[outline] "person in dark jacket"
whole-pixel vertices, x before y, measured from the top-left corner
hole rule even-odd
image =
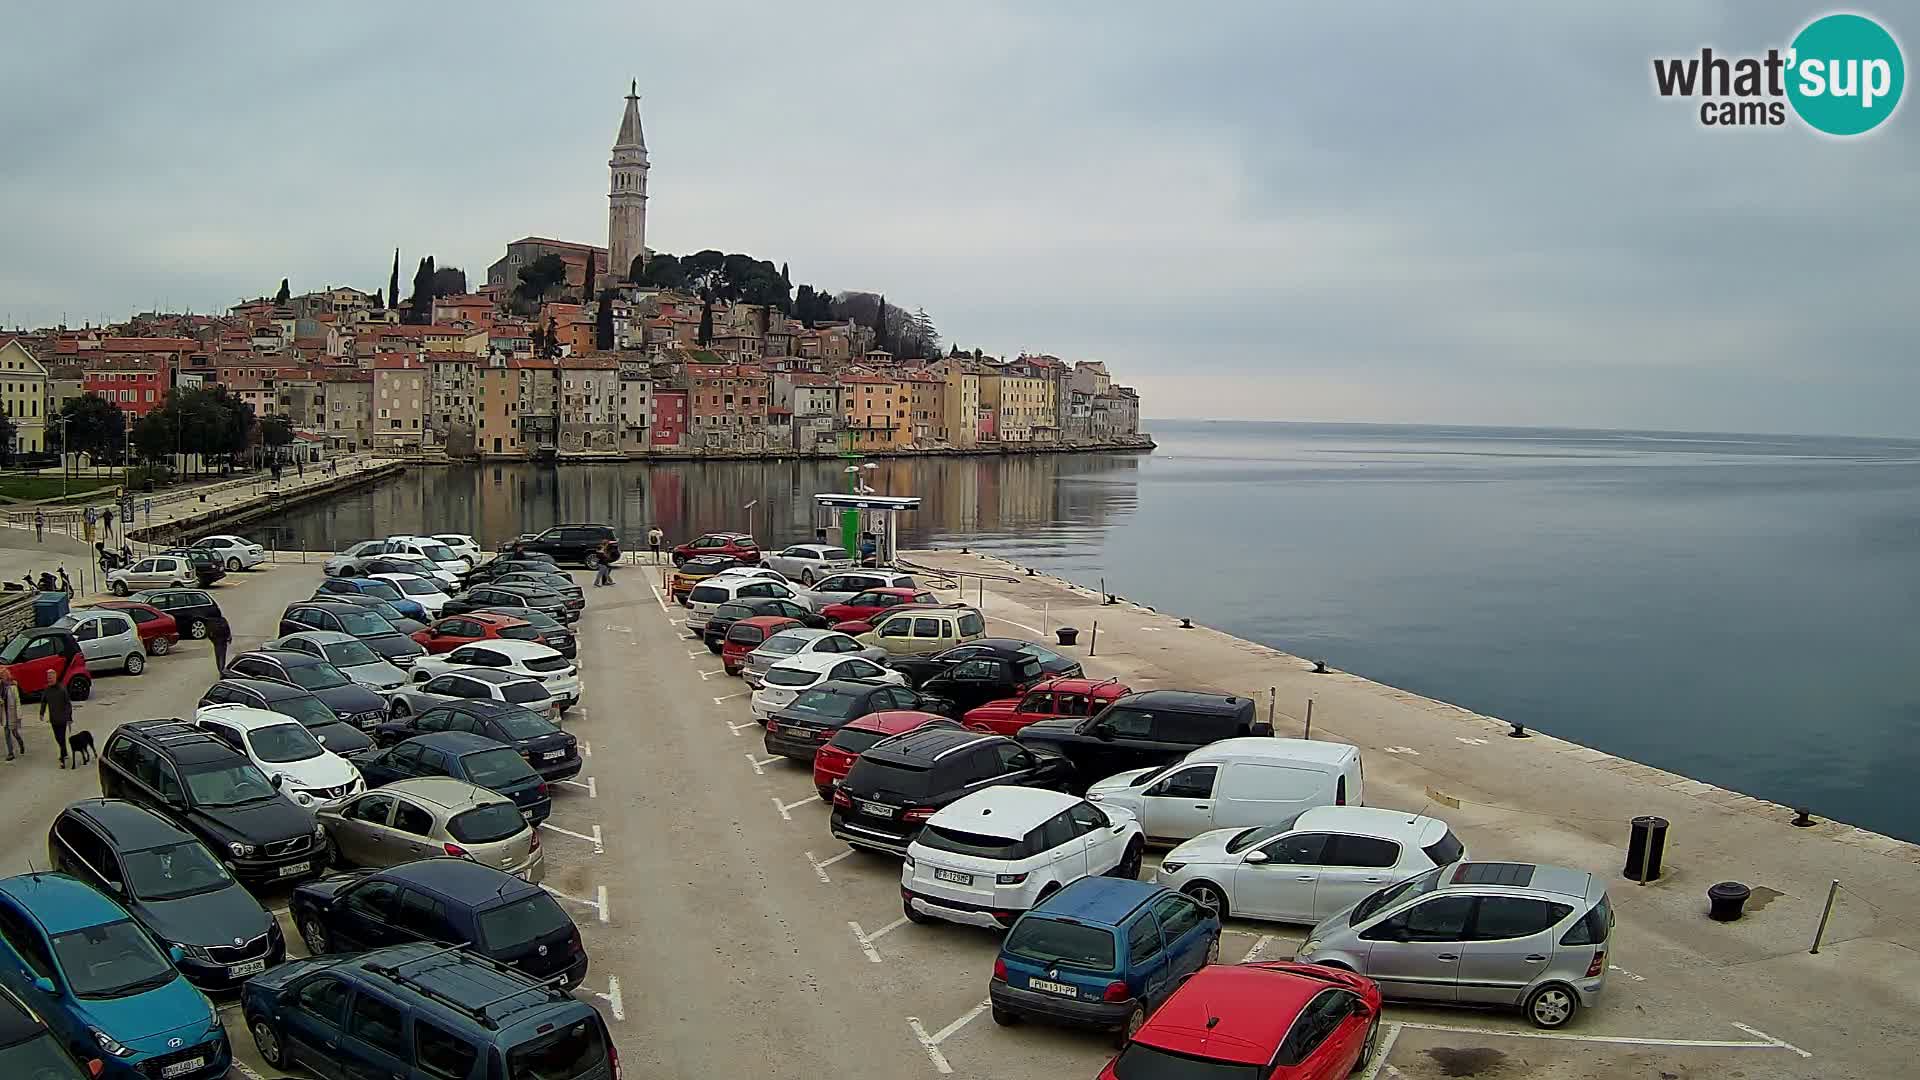
[[[68,657],[41,696],[41,718],[49,723],[58,749],[60,768],[66,768],[68,759],[68,732],[73,719],[73,707],[67,688],[68,674],[73,662],[72,657]]]
[[[230,625],[223,616],[216,615],[207,620],[207,637],[213,648],[216,665],[216,677],[224,677],[226,667],[228,650],[232,642],[232,633]]]

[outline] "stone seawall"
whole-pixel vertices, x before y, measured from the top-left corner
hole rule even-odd
[[[494,463],[548,462],[558,464],[587,464],[644,462],[833,460],[843,455],[841,450],[810,452],[794,450],[742,450],[694,448],[629,452],[565,452],[544,456],[482,454],[473,460]],[[863,458],[962,457],[1002,457],[1074,453],[1148,453],[1158,446],[1148,434],[1133,440],[1098,442],[997,444],[990,447],[961,448],[947,447],[868,449],[857,451]]]

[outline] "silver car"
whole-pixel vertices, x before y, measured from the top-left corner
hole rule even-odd
[[[780,572],[788,578],[809,585],[833,572],[853,568],[854,562],[846,549],[835,546],[808,543],[793,545],[776,553],[764,552],[761,564]]]
[[[1339,967],[1373,978],[1387,997],[1448,1003],[1521,1007],[1535,1026],[1552,1029],[1567,1025],[1580,1007],[1595,1005],[1604,986],[1613,917],[1603,881],[1584,871],[1540,864],[1496,862],[1457,862],[1390,886],[1317,924],[1296,956],[1299,961]]]
[[[80,647],[88,669],[93,672],[121,670],[131,675],[138,675],[145,669],[146,651],[139,638],[136,625],[128,612],[109,609],[78,609],[56,621],[53,626],[71,630]]]
[[[456,699],[496,700],[518,705],[557,723],[560,715],[559,703],[542,683],[521,673],[482,667],[472,667],[448,671],[395,690],[389,694],[388,716],[396,719],[425,712],[437,705]]]
[[[464,781],[445,777],[419,777],[397,781],[316,811],[317,820],[324,826],[340,860],[358,866],[381,868],[455,853],[537,884],[543,878],[543,854],[531,826],[511,799]]]
[[[380,692],[397,689],[407,683],[407,676],[399,668],[388,662],[364,643],[348,633],[330,630],[314,630],[289,634],[263,644],[263,648],[300,652],[325,660],[354,682]]]
[[[751,652],[743,659],[740,673],[750,687],[756,690],[762,686],[767,669],[774,664],[797,655],[813,653],[839,654],[864,658],[885,666],[886,651],[883,647],[863,645],[851,636],[838,631],[812,628],[791,628],[775,634]]]

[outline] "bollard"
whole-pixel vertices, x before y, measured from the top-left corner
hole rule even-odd
[[[1509,738],[1531,738],[1530,734],[1525,728],[1523,724],[1516,722],[1510,722],[1511,726],[1511,730],[1507,733]]]
[[[1708,891],[1709,905],[1709,919],[1725,922],[1736,921],[1742,917],[1744,904],[1751,895],[1751,888],[1740,882],[1726,881],[1711,886]]]
[[[1669,824],[1668,820],[1657,816],[1644,815],[1633,818],[1630,823],[1631,830],[1624,875],[1643,885],[1661,876],[1664,847]]]
[[[1322,674],[1329,673],[1324,660],[1315,660],[1315,665],[1313,669],[1313,673]]]
[[[1833,908],[1840,883],[1838,879],[1832,879],[1829,891],[1809,954],[1818,954],[1820,945]]]
[[[1313,710],[1313,698],[1307,699],[1305,718],[1305,726],[1303,734],[1303,739],[1310,739]]]
[[[1059,646],[1070,647],[1076,645],[1078,631],[1077,627],[1067,626],[1060,626],[1055,632]]]
[[[1192,620],[1187,617],[1182,617],[1180,624],[1180,628],[1186,629],[1193,628]]]
[[[1088,655],[1090,658],[1095,654],[1095,647],[1097,644],[1098,624],[1097,619],[1092,622]]]

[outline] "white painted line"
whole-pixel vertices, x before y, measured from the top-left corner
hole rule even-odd
[[[751,696],[752,691],[743,691],[727,695],[714,697],[712,700],[717,705],[723,704],[728,701],[744,697]]]
[[[1623,977],[1636,982],[1641,982],[1645,981],[1646,977],[1629,971],[1616,965],[1609,965],[1609,970],[1618,974]]]
[[[617,977],[608,977],[608,992],[604,994],[595,992],[595,996],[607,1002],[615,1020],[624,1022],[625,1016],[623,1002],[619,981]]]
[[[597,902],[596,904],[599,921],[603,924],[607,924],[609,920],[608,892],[606,886],[602,885],[596,887]]]
[[[876,931],[869,932],[866,936],[869,943],[875,942],[880,938],[908,923],[909,919],[904,915]]]
[[[1268,946],[1275,938],[1270,934],[1261,934],[1243,957],[1240,963],[1250,963],[1258,960]]]
[[[818,804],[818,797],[803,798],[794,802],[784,804],[776,797],[771,797],[771,801],[784,821],[792,821],[790,811],[809,804]]]
[[[854,854],[853,849],[850,848],[825,860],[817,860],[811,851],[803,852],[805,856],[812,865],[817,875],[822,883],[832,883],[824,869]]]
[[[1533,1031],[1518,1031],[1412,1022],[1400,1022],[1399,1026],[1409,1029],[1467,1034],[1488,1037],[1586,1042],[1604,1044],[1736,1049],[1790,1049],[1808,1058],[1812,1054],[1770,1037],[1763,1041],[1695,1040],[1594,1035]],[[1735,1024],[1743,1030],[1753,1031],[1743,1025]]]
[[[593,777],[588,777],[585,783],[573,780],[564,780],[559,782],[561,783],[588,791],[590,798],[597,798],[597,783]]]
[[[943,1074],[950,1074],[953,1070],[938,1046],[990,1007],[990,999],[975,1006],[956,1020],[932,1036],[927,1033],[919,1017],[908,1017],[907,1021],[916,1038],[927,1052],[936,1070]]]
[[[710,654],[704,650],[687,650],[687,658],[692,659],[699,659]]]
[[[741,723],[727,722],[728,727],[734,736],[739,736],[742,730],[759,726],[756,721],[751,720]]]
[[[1375,1080],[1387,1066],[1387,1060],[1400,1032],[1401,1024],[1389,1022],[1385,1035],[1375,1049],[1375,1053],[1372,1063],[1362,1075],[1362,1080]]]
[[[1455,740],[1463,744],[1470,745],[1485,745],[1488,740],[1481,738],[1473,738],[1460,736],[1456,736]]]
[[[1410,747],[1404,746],[1392,746],[1383,748],[1386,753],[1399,755],[1420,756],[1420,752]]]
[[[545,829],[589,843],[593,844],[595,855],[604,853],[601,825],[593,825],[591,835],[583,834],[562,828],[554,825],[549,822],[543,822],[541,827]]]
[[[658,603],[663,614],[668,616],[671,622],[671,615],[664,597],[657,586],[652,580],[648,580],[648,584],[654,595]]]
[[[605,631],[620,633],[633,633],[632,627],[619,625],[608,624],[604,626]]]
[[[848,925],[861,949],[872,963],[882,963],[882,958],[873,945],[872,941],[857,922],[849,921]]]
[[[699,673],[703,681],[716,676],[726,675],[724,668],[711,671],[704,671]]]
[[[992,615],[985,615],[987,619],[1004,623],[1027,631],[1038,637],[1046,637],[1045,631],[1008,619]]]
[[[592,756],[592,750],[590,742],[586,740],[579,740],[578,745],[582,755],[588,757]]]
[[[249,1080],[266,1080],[263,1076],[235,1057],[230,1063],[230,1067]]]
[[[269,914],[277,917],[289,914],[289,908],[284,907],[269,909]]]
[[[764,766],[784,760],[778,756],[773,756],[763,759],[755,757],[751,752],[744,754],[754,771],[756,775],[765,775]],[[775,804],[778,805],[779,801],[774,799]]]
[[[1810,1058],[1813,1054],[1741,1022],[1732,1022],[1732,1026],[1776,1046],[1792,1051],[1802,1058]]]
[[[607,890],[605,886],[596,886],[597,899],[591,900],[581,897],[576,897],[544,885],[540,886],[552,896],[586,907],[595,909],[598,921],[604,925],[609,922],[607,899]]]

